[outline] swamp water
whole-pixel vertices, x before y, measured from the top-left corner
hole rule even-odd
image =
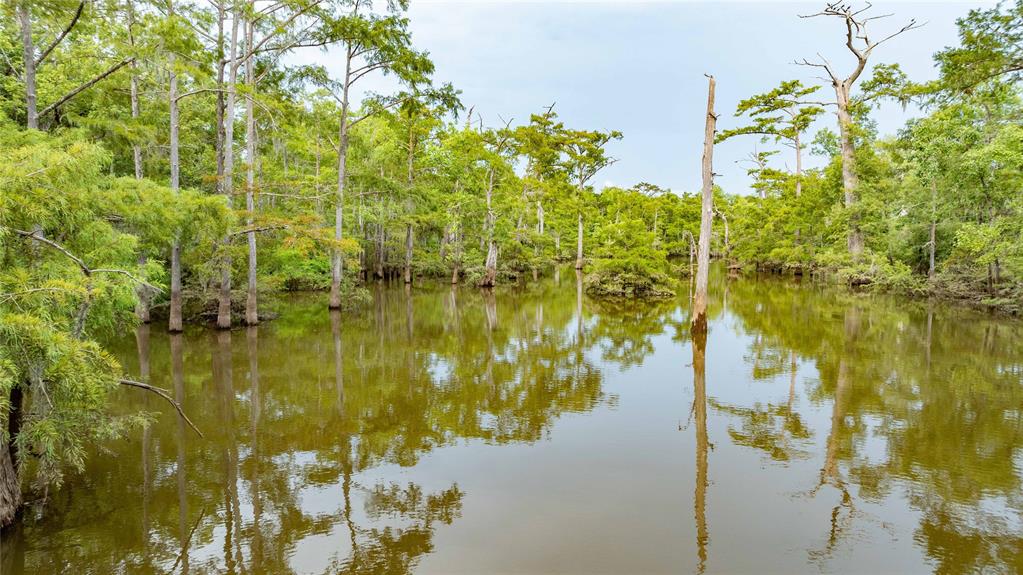
[[[280,317],[257,328],[220,332],[198,328],[171,337],[157,324],[114,339],[109,344],[129,374],[171,391],[206,437],[200,440],[159,398],[129,388],[115,392],[118,413],[154,413],[153,425],[95,448],[83,473],[69,475],[63,487],[24,512],[21,524],[5,533],[3,573],[355,573],[578,573],[1023,572],[1023,324],[957,308],[845,292],[782,280],[712,276],[709,337],[703,354],[688,338],[688,298],[641,306],[600,303],[583,295],[572,270],[529,287],[484,291],[438,284],[370,286],[372,303],[354,312],[328,314],[323,295],[284,297],[274,305]]]

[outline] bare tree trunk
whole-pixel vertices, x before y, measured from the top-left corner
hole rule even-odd
[[[32,36],[32,26],[29,0],[23,0],[17,4],[17,16],[19,21],[23,52],[26,109],[27,117],[27,129],[38,129],[37,95],[36,80],[36,70],[35,51]]]
[[[130,98],[131,116],[133,121],[137,122],[140,116],[140,110],[138,77],[136,73],[137,67],[137,62],[133,61],[131,65],[132,71],[130,79]],[[140,144],[134,140],[132,145],[134,170],[135,178],[139,180],[143,178],[142,153]],[[135,23],[134,9],[133,2],[129,0],[127,4],[129,41],[132,48],[135,46],[134,35],[133,31]]]
[[[257,267],[256,234],[252,229],[254,224],[255,200],[254,196],[256,160],[257,150],[255,116],[254,112],[256,84],[254,66],[254,55],[246,58],[245,66],[246,82],[248,89],[246,111],[246,148],[247,163],[246,186],[246,208],[247,212],[246,223],[250,230],[247,234],[248,253],[247,286],[247,293],[245,313],[245,320],[247,325],[251,326],[259,324],[258,313],[257,290]],[[246,51],[252,51],[254,31],[254,23],[250,22],[246,26]]]
[[[795,189],[795,197],[800,199],[802,188],[802,146],[800,133],[797,128],[793,140],[793,144],[795,151],[796,178]],[[795,231],[795,243],[799,245],[801,237],[801,229],[797,227]]]
[[[237,9],[232,13],[232,26],[227,61],[228,77],[226,89],[227,90],[224,119],[223,166],[222,190],[229,208],[233,202],[234,164],[234,125],[236,101],[236,92],[238,65],[236,61],[237,57],[240,16]],[[232,269],[230,256],[228,252],[230,239],[226,237],[223,242],[224,253],[221,262],[221,277],[218,301],[218,311],[216,324],[218,329],[230,329],[232,321],[231,274]]]
[[[727,264],[730,258],[730,249],[731,251],[730,241],[729,226],[727,218],[723,211],[717,210],[716,213],[721,219],[723,223],[724,229],[724,239],[725,260]]]
[[[453,243],[452,252],[453,268],[451,280],[452,285],[459,283],[459,271],[461,255],[461,244],[457,229],[452,235],[452,245]]]
[[[384,279],[384,261],[385,239],[385,230],[382,222],[377,225],[377,237],[376,264],[376,278],[380,280]]]
[[[654,237],[652,245],[653,249],[658,249],[660,245],[659,232],[658,234],[659,214],[659,208],[655,208],[654,220],[653,225],[653,235]]]
[[[414,239],[413,227],[411,223],[406,224],[405,245],[404,279],[404,283],[408,284],[412,284],[412,266]]]
[[[935,257],[936,253],[936,186],[933,181],[931,184],[931,220],[929,234],[929,258],[928,277],[934,277],[936,267]]]
[[[853,139],[853,121],[849,108],[850,104],[848,90],[844,83],[836,83],[835,88],[836,92],[837,112],[839,122],[842,165],[842,177],[845,207],[850,210],[855,210],[857,201],[858,177],[856,173],[854,140]],[[859,223],[859,215],[855,212],[850,215],[847,243],[848,250],[855,260],[859,258],[864,248],[864,242]]]
[[[439,256],[442,263],[446,261],[448,253],[448,244],[450,243],[452,234],[450,225],[446,225],[442,231],[439,250]]]
[[[575,269],[579,270],[583,269],[584,264],[583,247],[583,232],[584,234],[582,210],[579,210],[577,217],[577,256],[575,265]]]
[[[178,82],[176,71],[176,60],[174,52],[170,52],[168,57],[169,77],[169,91],[168,95],[170,122],[169,160],[170,164],[170,186],[174,194],[178,194],[180,186],[179,133]],[[180,258],[180,240],[176,234],[171,248],[170,295],[169,321],[168,330],[173,333],[181,332],[183,328],[182,307],[181,263]],[[168,13],[173,16],[173,2],[168,2]]]
[[[217,51],[216,56],[218,60],[217,64],[216,83],[217,88],[215,113],[216,119],[216,136],[215,143],[217,190],[222,191],[224,172],[224,143],[225,137],[224,130],[225,108],[226,104],[224,90],[225,71],[224,30],[226,15],[224,0],[218,0],[216,5],[217,11]]]
[[[349,142],[349,121],[348,117],[349,109],[349,92],[351,81],[352,62],[354,57],[352,46],[347,46],[346,51],[345,72],[339,124],[339,145],[337,182],[335,200],[335,222],[334,239],[339,243],[343,236],[343,208],[347,169],[347,154]],[[341,309],[341,301],[342,257],[340,245],[332,250],[331,269],[332,280],[330,294],[329,309]]]
[[[151,298],[150,291],[148,287],[140,283],[136,287],[136,294],[137,300],[135,310],[137,319],[144,324],[148,324],[151,320],[150,308]],[[140,267],[144,266],[147,261],[145,254],[141,254],[138,258],[138,262]]]
[[[793,144],[795,151],[796,184],[795,187],[795,195],[798,199],[801,195],[802,187],[802,176],[803,172],[802,165],[802,147],[800,134],[797,128],[793,140]]]
[[[148,287],[140,283],[136,287],[137,302],[136,307],[136,317],[143,323],[147,324],[151,321],[150,310],[150,292]],[[138,89],[138,78],[134,71],[138,65],[133,61],[132,66],[133,72],[130,79],[130,97],[131,115],[134,121],[138,121],[140,114],[140,107]],[[136,140],[132,145],[133,153],[134,175],[137,180],[141,180],[143,176],[142,153],[140,144]],[[128,5],[128,26],[130,42],[134,47],[134,37],[133,33],[134,21],[134,12],[133,3],[129,0]],[[144,266],[147,260],[146,255],[142,253],[138,259],[140,266]]]
[[[485,262],[485,273],[480,285],[483,287],[493,287],[496,282],[496,272],[497,248],[494,236],[495,232],[495,218],[492,207],[492,196],[494,184],[494,170],[491,168],[488,175],[488,184],[486,196],[487,210],[487,214],[485,224],[487,242],[487,254]]]
[[[713,76],[708,76],[709,81],[704,144],[702,163],[702,206],[696,281],[696,291],[693,307],[691,331],[700,334],[705,333],[707,329],[707,295],[709,272],[710,242],[712,230],[713,211],[713,150],[716,127],[716,116],[714,111],[715,93],[715,80]]]

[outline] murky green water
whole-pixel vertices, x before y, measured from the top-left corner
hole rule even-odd
[[[715,278],[705,358],[689,341],[687,299],[656,306],[611,306],[580,295],[573,271],[536,287],[492,293],[442,285],[377,287],[369,308],[344,315],[328,315],[319,296],[280,301],[281,319],[254,329],[222,333],[197,329],[173,338],[155,326],[114,342],[127,371],[173,391],[207,437],[200,440],[157,399],[132,390],[119,391],[119,410],[159,413],[151,430],[97,448],[86,470],[25,514],[24,522],[5,537],[4,573],[428,573],[929,572],[1023,572],[1023,324],[969,312],[768,280]]]

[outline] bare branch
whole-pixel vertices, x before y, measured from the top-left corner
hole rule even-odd
[[[183,99],[187,97],[193,96],[201,93],[216,92],[223,93],[227,93],[228,90],[213,88],[199,88],[179,95],[175,98],[175,102],[178,102]]]
[[[133,281],[150,289],[162,293],[166,293],[162,289],[139,278],[126,270],[106,268],[91,269],[91,273],[108,273],[124,275],[128,277]]]
[[[40,66],[50,54],[71,31],[77,23],[81,16],[85,6],[85,2],[81,1],[78,6],[76,11],[72,19],[68,25],[39,56],[34,63],[36,67]]]
[[[109,273],[125,275],[137,283],[145,286],[150,289],[163,293],[162,289],[139,278],[125,270],[109,268],[101,268],[93,269],[87,266],[83,260],[58,243],[51,240],[42,235],[40,231],[28,231],[11,228],[12,231],[18,235],[40,242],[60,252],[74,262],[80,269],[85,276],[90,277],[95,273]]]
[[[289,229],[289,225],[271,225],[249,228],[229,233],[227,237],[231,238],[250,233],[254,233],[267,231],[271,231],[283,229]]]
[[[868,51],[872,50],[878,46],[908,31],[923,27],[927,22],[918,24],[914,18],[906,25],[896,32],[871,45]]]
[[[82,271],[87,276],[91,275],[91,270],[81,259],[59,244],[42,236],[40,231],[32,231],[32,232],[11,228],[14,233],[40,242],[60,252],[73,261]]]
[[[126,379],[119,379],[119,384],[142,389],[156,394],[164,399],[172,405],[178,413],[181,418],[198,434],[200,438],[204,438],[203,434],[188,417],[179,403],[171,397],[167,391],[161,388],[150,385],[142,382]]]
[[[74,89],[56,102],[43,109],[38,115],[40,118],[56,110],[57,108],[92,86],[114,73],[121,68],[133,62],[135,58],[129,58],[118,63],[106,71],[87,82]]]

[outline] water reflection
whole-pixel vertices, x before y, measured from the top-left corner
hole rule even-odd
[[[560,271],[536,286],[479,291],[460,286],[371,285],[372,303],[356,313],[324,312],[316,296],[282,301],[280,320],[235,332],[193,330],[175,337],[141,326],[134,337],[111,342],[127,373],[172,392],[207,436],[201,441],[159,403],[133,392],[117,398],[120,412],[161,411],[151,425],[98,449],[85,468],[2,536],[2,573],[108,572],[113,573],[368,573],[534,571],[594,572],[874,570],[1023,572],[1023,327],[964,311],[850,294],[784,282],[711,276],[710,339],[689,340],[688,299],[649,305],[589,301],[582,292],[582,277],[560,283]],[[691,399],[691,432],[679,434],[676,422]],[[678,385],[689,378],[685,346],[692,347],[692,388]]]
[[[709,446],[707,426],[706,356],[706,347],[707,333],[703,330],[693,333],[692,344],[692,359],[694,394],[693,407],[694,421],[696,428],[696,445],[694,510],[696,527],[696,540],[698,561],[697,572],[703,574],[706,569],[709,539],[706,516],[706,505],[708,482],[708,452]]]

